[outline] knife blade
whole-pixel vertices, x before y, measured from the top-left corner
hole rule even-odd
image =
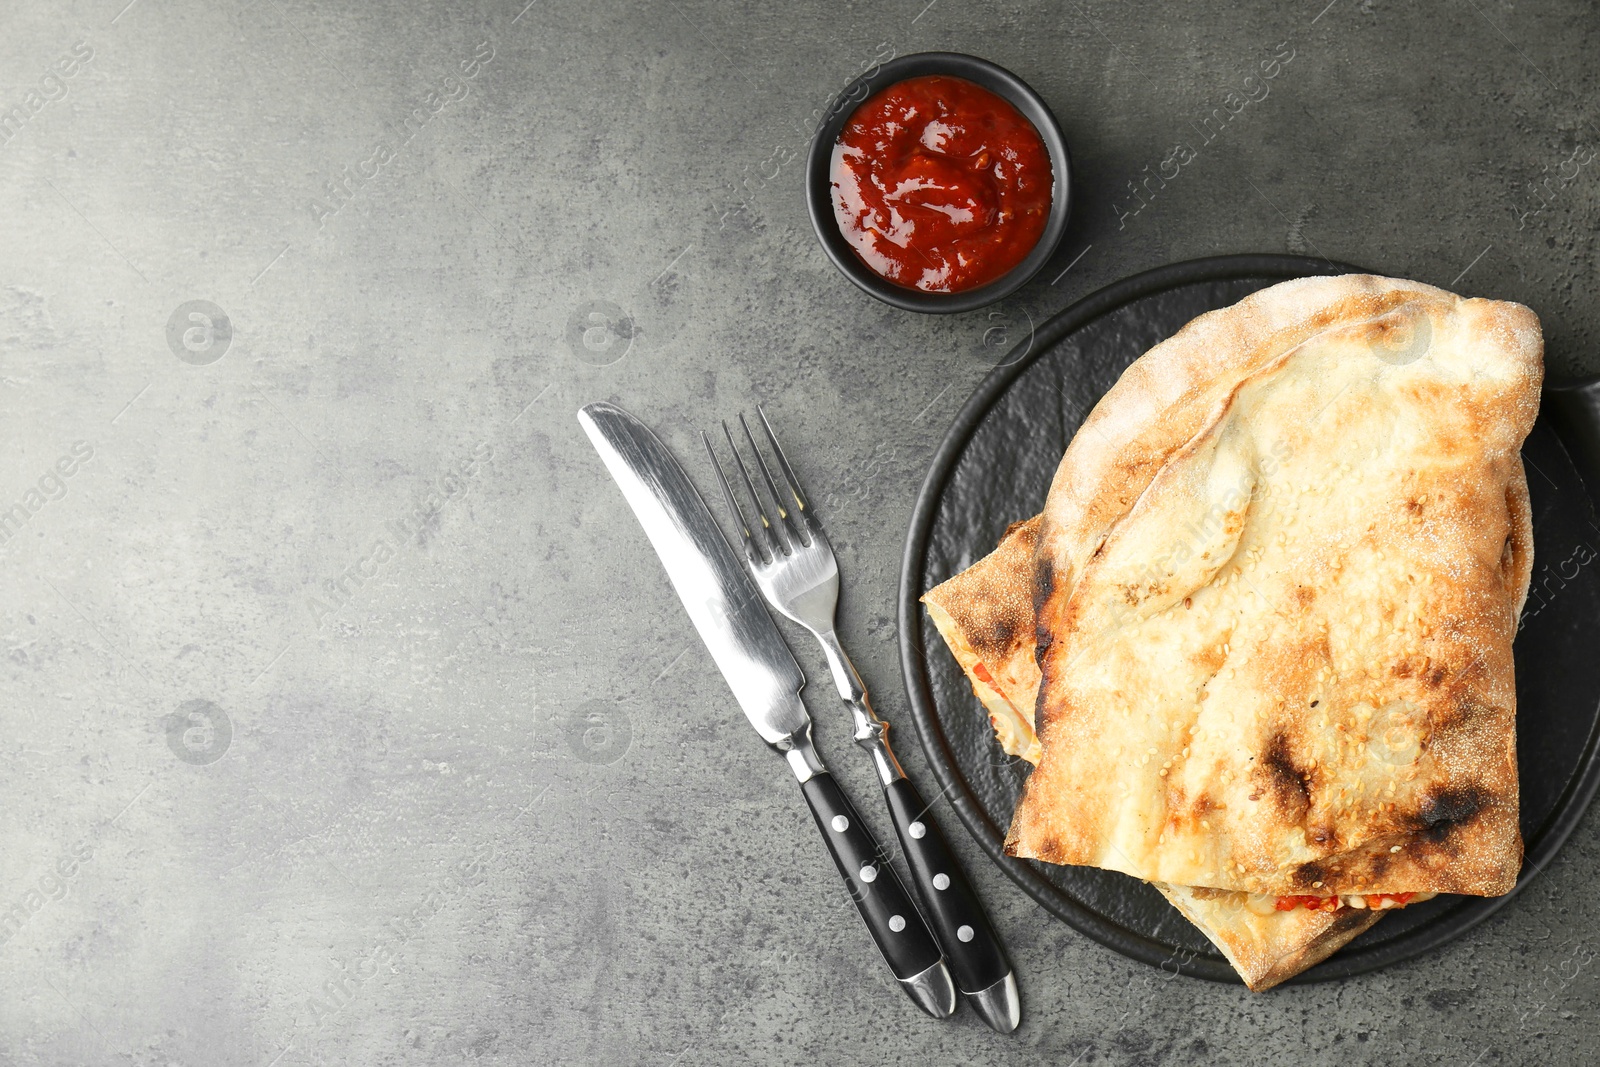
[[[647,427],[615,405],[596,403],[581,409],[578,418],[644,529],[692,621],[753,727],[771,745],[802,731],[810,717],[798,698],[805,677],[765,608],[764,601],[677,460]]]
[[[811,719],[799,697],[805,679],[757,589],[681,465],[650,428],[616,405],[596,402],[581,409],[577,418],[645,531],[692,622],[752,726],[768,745],[783,754],[799,783],[819,829],[861,915],[896,979],[918,1007],[937,1018],[948,1017],[956,1008],[955,988],[936,941],[864,821],[817,755],[811,737]]]

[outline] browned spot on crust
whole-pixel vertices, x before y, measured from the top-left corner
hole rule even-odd
[[[1390,865],[1391,855],[1386,848],[1373,853],[1366,872],[1369,880],[1374,882],[1385,874]]]
[[[1413,831],[1425,840],[1435,843],[1443,842],[1459,827],[1471,822],[1492,803],[1492,798],[1476,783],[1444,789],[1424,797],[1411,821]]]
[[[1036,558],[1033,577],[1034,587],[1034,601],[1036,609],[1048,600],[1054,588],[1054,564],[1047,558]]]
[[[1265,778],[1266,784],[1289,822],[1301,822],[1309,810],[1311,801],[1310,788],[1312,772],[1300,768],[1294,763],[1286,735],[1281,732],[1273,735],[1262,754],[1261,773]]]
[[[1305,889],[1317,888],[1328,881],[1336,874],[1337,868],[1321,861],[1311,861],[1299,865],[1291,874],[1291,880],[1298,888]]]
[[[1219,671],[1226,661],[1226,657],[1219,644],[1203,648],[1191,655],[1191,659],[1199,669],[1209,676],[1213,676]]]
[[[1029,857],[1052,863],[1062,863],[1065,855],[1064,851],[1055,841],[1047,841],[1032,850]],[[1017,848],[1014,842],[1008,838],[1005,845],[1005,853],[1010,856],[1018,856]]]
[[[1450,694],[1447,699],[1436,704],[1430,710],[1430,724],[1436,732],[1471,728],[1479,723],[1496,716],[1496,709],[1482,702],[1469,693],[1464,691]]]
[[[1011,614],[1003,614],[998,616],[992,621],[990,638],[992,642],[991,648],[1008,652],[1015,644],[1020,620]]]
[[[1322,936],[1326,938],[1334,938],[1352,931],[1364,930],[1372,921],[1373,912],[1363,909],[1345,908],[1335,913],[1331,929]]]
[[[1053,632],[1046,618],[1044,607],[1049,600],[1055,585],[1053,564],[1049,559],[1040,557],[1035,560],[1033,579],[1033,599],[1035,626],[1036,655],[1042,660],[1042,656],[1053,640]]]

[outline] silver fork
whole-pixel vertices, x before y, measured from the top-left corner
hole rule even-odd
[[[888,726],[872,709],[864,685],[838,639],[835,620],[839,590],[837,559],[763,410],[758,406],[759,419],[782,479],[782,490],[742,413],[738,418],[768,497],[763,499],[725,421],[724,433],[758,524],[749,521],[707,435],[701,434],[727,503],[740,527],[744,551],[754,579],[773,608],[810,631],[820,643],[839,692],[855,719],[854,740],[871,756],[924,911],[950,965],[956,983],[991,1028],[1009,1034],[1020,1023],[1020,1002],[1013,972],[982,907],[926,805],[896,759],[888,739]],[[771,501],[776,522],[768,518],[766,502]]]

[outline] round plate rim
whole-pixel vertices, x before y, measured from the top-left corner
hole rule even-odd
[[[908,701],[924,754],[959,819],[997,866],[1043,907],[1082,934],[1132,959],[1194,977],[1239,985],[1237,973],[1225,961],[1203,958],[1185,959],[1160,942],[1122,926],[1068,897],[1025,861],[1004,855],[1002,830],[987,818],[959,769],[938,720],[930,682],[923,660],[923,615],[920,604],[923,564],[941,497],[955,465],[979,422],[1006,389],[1064,336],[1131,301],[1181,285],[1267,276],[1285,279],[1369,271],[1333,260],[1278,254],[1234,254],[1183,261],[1138,273],[1096,290],[1049,318],[1026,344],[1026,351],[993,369],[973,391],[936,449],[915,502],[902,559],[898,601],[898,644]],[[1576,773],[1545,821],[1534,833],[1516,884],[1505,896],[1461,899],[1432,922],[1375,945],[1342,950],[1287,983],[1308,984],[1351,977],[1422,955],[1462,935],[1499,911],[1554,859],[1592,802],[1600,782],[1600,714],[1599,707]],[[1596,485],[1591,472],[1579,467],[1587,487]],[[1581,451],[1569,449],[1575,467],[1583,462]],[[1546,384],[1547,394],[1561,388]]]

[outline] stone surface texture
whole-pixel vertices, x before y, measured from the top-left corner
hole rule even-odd
[[[1600,230],[1600,17],[1589,3],[1200,0],[1184,4],[900,2],[862,4],[567,0],[312,4],[299,0],[74,0],[48,5],[0,4],[0,510],[22,506],[0,552],[0,1063],[21,1065],[582,1064],[1581,1064],[1600,1056],[1595,922],[1600,864],[1593,816],[1513,907],[1426,959],[1348,981],[1261,994],[1169,975],[1111,953],[1052,918],[997,872],[942,804],[942,818],[1014,957],[1025,999],[1024,1027],[1002,1038],[967,1011],[943,1025],[920,1016],[893,986],[846,899],[793,785],[741,719],[638,528],[573,418],[582,403],[614,399],[653,425],[707,487],[696,433],[764,401],[822,502],[848,583],[840,626],[914,777],[936,792],[905,710],[892,607],[909,511],[933,450],[971,388],[1032,323],[1126,274],[1190,257],[1251,250],[1308,253],[1532,306],[1544,320],[1552,375],[1600,371],[1596,233]],[[1050,102],[1074,151],[1077,205],[1065,243],[1043,275],[996,308],[951,318],[900,313],[856,292],[823,257],[803,209],[801,164],[819,109],[852,76],[890,54],[970,51],[1017,71]],[[890,830],[872,779],[824,685],[813,685],[820,746],[880,836]],[[822,660],[795,645],[815,684]]]

